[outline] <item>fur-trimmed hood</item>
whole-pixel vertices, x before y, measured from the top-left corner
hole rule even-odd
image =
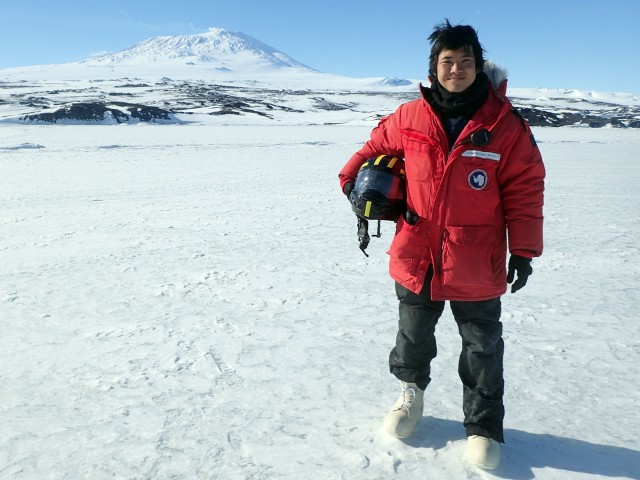
[[[506,69],[500,66],[489,60],[484,61],[483,71],[486,74],[494,89],[494,90],[502,96],[506,96],[506,91],[508,72]]]

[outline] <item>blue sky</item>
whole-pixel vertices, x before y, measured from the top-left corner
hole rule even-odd
[[[0,20],[0,68],[83,60],[96,53],[118,51],[153,36],[193,34],[217,27],[245,33],[284,52],[299,61],[324,72],[357,77],[384,76],[426,79],[429,47],[427,39],[434,25],[447,17],[454,23],[470,24],[477,29],[487,57],[509,69],[510,87],[544,87],[633,93],[640,96],[640,0],[450,0],[446,1],[416,0],[326,0],[320,1],[288,0],[118,0],[101,1],[80,0],[22,0],[3,2]]]

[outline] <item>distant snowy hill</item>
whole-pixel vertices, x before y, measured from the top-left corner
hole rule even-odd
[[[401,103],[418,97],[418,81],[393,77],[377,78],[352,78],[320,72],[292,58],[286,54],[248,35],[212,27],[208,32],[195,35],[154,37],[120,51],[73,63],[2,69],[0,85],[0,122],[73,123],[136,123],[140,122],[177,123],[259,124],[277,122],[283,124],[369,124],[390,113]],[[594,127],[640,128],[640,98],[629,94],[591,92],[587,91],[511,88],[507,94],[523,116],[534,126],[576,125]]]
[[[222,71],[247,70],[253,71],[283,67],[290,67],[313,70],[305,65],[293,59],[286,54],[250,36],[240,33],[218,28],[212,28],[208,32],[200,34],[180,36],[161,36],[151,38],[136,44],[129,48],[110,54],[103,55],[81,62],[87,65],[122,64],[145,64],[163,62],[169,62],[187,64],[207,64],[212,65]]]

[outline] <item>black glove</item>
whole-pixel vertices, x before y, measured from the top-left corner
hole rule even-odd
[[[511,293],[514,293],[526,285],[528,277],[532,274],[533,270],[531,266],[531,260],[532,259],[513,254],[510,258],[508,264],[507,282],[510,284],[514,281],[514,276],[517,271],[517,278],[513,284],[511,289]]]
[[[343,192],[349,199],[350,195],[354,188],[354,184],[352,181],[348,181],[344,186],[343,188]]]

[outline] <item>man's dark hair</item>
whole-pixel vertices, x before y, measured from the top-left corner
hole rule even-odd
[[[447,18],[443,23],[435,26],[433,32],[428,38],[432,45],[429,61],[429,73],[432,78],[436,78],[438,56],[443,49],[456,50],[463,48],[474,56],[477,70],[481,71],[484,65],[483,48],[478,39],[477,33],[474,28],[468,25],[458,25],[452,26]]]

